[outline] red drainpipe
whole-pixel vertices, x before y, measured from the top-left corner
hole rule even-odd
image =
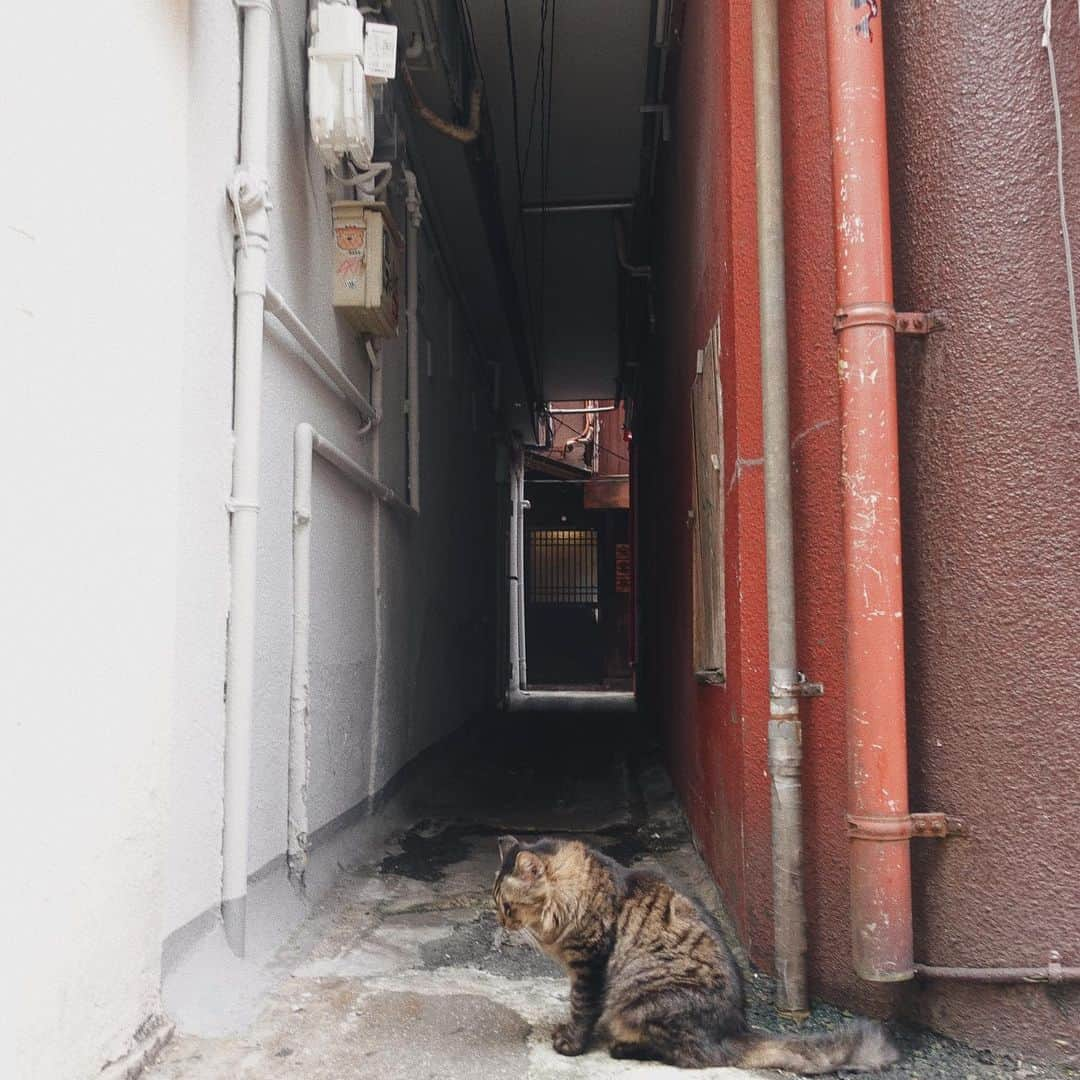
[[[846,668],[849,830],[851,837],[851,904],[854,968],[860,977],[878,982],[911,979],[914,973],[909,840],[914,826],[909,812],[905,707],[895,342],[882,37],[881,0],[826,0],[834,195],[838,360],[841,407],[843,522],[846,575]]]

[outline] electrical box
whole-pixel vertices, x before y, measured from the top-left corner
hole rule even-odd
[[[399,320],[399,283],[403,241],[387,206],[379,202],[339,201],[332,205],[334,243],[333,248],[333,302],[336,309],[345,315],[357,331],[385,337],[397,336]]]
[[[370,167],[375,143],[373,86],[395,75],[397,28],[391,25],[365,22],[363,15],[354,6],[338,3],[319,3],[312,13],[309,58],[309,118],[311,134],[325,165],[333,170],[347,154],[361,171]]]

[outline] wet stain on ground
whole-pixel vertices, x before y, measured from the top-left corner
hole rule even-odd
[[[558,965],[522,936],[508,934],[500,928],[494,912],[486,911],[480,913],[476,920],[455,926],[449,937],[421,945],[420,954],[424,968],[430,970],[445,967],[468,967],[507,978],[518,979],[548,976],[561,977],[563,973]]]
[[[338,1071],[335,1076],[377,1076],[381,1080],[417,1080],[450,1076],[481,1075],[487,1080],[519,1080],[528,1072],[527,1038],[532,1028],[518,1013],[486,998],[467,994],[433,995],[411,992],[386,992],[360,1000],[350,1032],[349,1065],[359,1058],[365,1062],[363,1070]]]
[[[477,826],[437,825],[429,820],[423,820],[411,827],[400,839],[401,852],[384,856],[379,868],[380,874],[391,874],[426,882],[440,881],[445,877],[447,867],[466,860],[471,850],[466,838],[477,834]]]
[[[478,823],[436,823],[426,819],[411,827],[400,839],[401,852],[386,854],[379,867],[380,874],[401,876],[430,883],[444,880],[448,868],[468,858],[474,842],[501,835],[505,829]],[[630,865],[640,858],[674,851],[687,842],[686,831],[673,823],[662,826],[621,822],[590,833],[550,830],[542,833],[518,832],[519,839],[527,843],[545,836],[567,839],[579,839],[596,845],[606,855],[625,865]]]
[[[626,824],[611,826],[598,832],[600,851],[624,865],[630,865],[639,858],[674,851],[689,841],[684,829],[659,828],[645,824]]]

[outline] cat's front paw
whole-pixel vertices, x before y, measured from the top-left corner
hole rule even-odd
[[[576,1056],[584,1053],[587,1047],[588,1037],[571,1023],[558,1025],[553,1033],[552,1044],[555,1051],[561,1055],[570,1056]]]

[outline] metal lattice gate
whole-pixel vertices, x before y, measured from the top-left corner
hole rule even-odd
[[[598,565],[598,537],[595,529],[547,529],[536,528],[528,531],[527,600],[530,605],[568,605],[597,607],[599,600]]]

